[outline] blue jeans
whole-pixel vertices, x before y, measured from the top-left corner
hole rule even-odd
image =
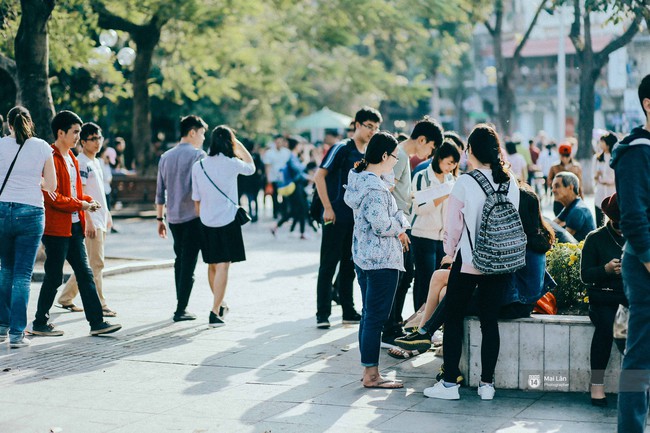
[[[363,270],[355,265],[358,281],[360,285],[363,304],[361,321],[359,328],[359,341],[361,356],[361,364],[365,367],[371,367],[378,366],[382,327],[388,318],[390,314],[398,283],[399,271],[395,269]]]
[[[442,257],[445,255],[442,241],[414,236],[411,237],[412,244],[411,245],[413,260],[415,267],[413,294],[414,310],[416,311],[426,302],[429,289],[430,281],[434,271],[439,268]]]
[[[31,278],[38,249],[44,229],[44,209],[25,204],[6,202],[0,202],[0,330],[4,335],[8,329],[12,341],[21,340],[27,321],[27,307],[29,298]]]
[[[628,433],[643,432],[645,428],[649,403],[650,377],[650,273],[636,256],[624,252],[622,262],[622,271],[625,294],[629,303],[629,312],[628,333],[625,353],[622,366],[619,386],[618,409],[618,431]]]

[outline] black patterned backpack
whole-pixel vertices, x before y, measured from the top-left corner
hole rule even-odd
[[[480,186],[486,195],[486,199],[483,207],[479,230],[475,239],[475,245],[472,245],[471,236],[466,226],[473,257],[472,266],[483,274],[496,274],[511,273],[525,266],[526,247],[527,239],[518,211],[508,197],[509,186],[510,182],[501,183],[496,191],[483,173],[478,170],[472,170],[469,174]]]

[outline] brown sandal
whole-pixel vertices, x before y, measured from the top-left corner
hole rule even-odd
[[[66,305],[61,304],[56,306],[60,307],[59,308],[67,310],[71,312],[83,312],[84,310],[83,308],[79,307],[74,304],[70,304]]]

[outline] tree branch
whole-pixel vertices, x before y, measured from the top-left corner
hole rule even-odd
[[[571,28],[569,36],[571,41],[575,48],[578,56],[581,56],[584,48],[584,42],[581,36],[581,14],[580,0],[574,0],[574,19]]]
[[[519,59],[521,52],[527,41],[546,3],[546,0],[542,0],[535,14],[533,19],[530,24],[524,36],[516,48],[513,55],[513,61],[515,62]]]
[[[610,54],[628,44],[639,30],[639,26],[644,16],[638,14],[628,28],[624,33],[613,40],[598,53],[595,56],[595,65],[599,70],[607,62]]]
[[[114,14],[107,9],[103,2],[94,0],[96,1],[92,1],[92,8],[98,15],[98,26],[105,29],[112,29],[124,31],[131,34],[138,32],[143,27],[136,24]]]
[[[16,84],[18,79],[17,72],[16,64],[14,60],[7,57],[1,54],[0,55],[0,69],[4,70],[12,79]]]
[[[485,21],[484,24],[486,27],[491,36],[494,37],[496,32],[495,31],[495,30],[490,24],[488,21]]]

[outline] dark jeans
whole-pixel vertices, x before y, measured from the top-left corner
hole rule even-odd
[[[614,340],[612,331],[615,317],[618,308],[618,304],[607,304],[599,305],[589,304],[589,317],[595,328],[591,343],[590,357],[591,373],[591,383],[596,384],[603,384],[605,372],[610,356],[612,344]],[[623,352],[622,348],[618,348]]]
[[[63,267],[66,260],[73,269],[77,282],[86,318],[92,328],[104,322],[101,304],[94,281],[92,271],[89,265],[87,255],[81,223],[73,223],[71,237],[64,237],[44,235],[42,240],[45,247],[46,257],[44,265],[45,276],[39,294],[34,325],[41,326],[46,325],[50,317],[49,312],[53,304],[58,288],[63,282]]]
[[[646,424],[649,402],[650,378],[650,273],[636,256],[624,252],[622,260],[622,271],[625,295],[629,303],[629,315],[628,330],[625,354],[623,360],[619,386],[618,409],[618,431],[628,433],[643,433]]]
[[[405,272],[399,272],[399,278],[395,297],[389,318],[384,325],[383,330],[385,340],[389,340],[403,335],[402,322],[403,322],[402,313],[407,293],[410,287],[414,277],[413,258],[413,252],[409,250],[404,252],[404,262]],[[405,232],[410,236],[410,229]]]
[[[424,326],[420,327],[422,331],[432,334],[437,330],[445,323],[446,317],[446,295],[439,303],[432,315],[427,321]]]
[[[259,191],[254,192],[249,192],[245,193],[248,201],[249,213],[251,217],[251,222],[256,222],[258,219],[258,206],[259,208],[258,199]]]
[[[414,310],[416,311],[425,303],[428,295],[430,281],[434,271],[440,266],[440,261],[445,254],[442,241],[412,236],[411,239],[412,243],[411,245],[414,268],[415,266],[414,277],[413,296]]]
[[[303,183],[296,183],[296,190],[290,196],[286,197],[286,204],[285,211],[278,223],[278,227],[281,226],[291,218],[293,218],[293,222],[291,228],[292,232],[296,224],[300,224],[300,233],[304,235],[305,229],[305,225],[308,218],[308,212],[307,199]]]
[[[272,194],[273,214],[273,218],[276,219],[281,216],[284,215],[285,211],[286,203],[278,200],[278,195],[277,191],[280,184],[279,182],[272,182],[273,190]]]
[[[200,251],[201,235],[201,227],[199,217],[187,222],[176,224],[169,223],[169,227],[172,234],[174,243],[173,246],[176,257],[174,263],[175,279],[175,283],[177,298],[177,306],[175,314],[181,314],[186,310],[194,282],[194,273]]]
[[[339,264],[338,283],[339,297],[343,312],[343,317],[355,315],[353,296],[354,266],[352,260],[352,246],[353,224],[334,223],[323,226],[320,254],[320,263],[317,284],[317,320],[327,320],[331,313],[331,305],[332,283],[337,266]]]
[[[488,383],[492,383],[500,346],[500,339],[498,325],[498,319],[503,291],[512,274],[486,275],[474,275],[461,272],[457,273],[451,272],[445,298],[446,319],[444,323],[445,335],[443,342],[443,352],[445,368],[445,381],[455,383],[457,378],[460,374],[459,365],[462,349],[464,330],[463,326],[465,313],[472,297],[473,292],[477,290],[480,323],[482,332],[481,355],[481,363],[482,369],[481,380]],[[460,268],[462,261],[460,250],[453,266]]]
[[[381,334],[382,326],[389,315],[397,287],[399,271],[394,269],[363,270],[356,266],[356,271],[363,301],[362,317],[359,328],[359,342],[361,357],[361,364],[365,367],[378,366],[381,341]]]
[[[44,228],[45,217],[43,208],[24,204],[9,202],[0,202],[0,331],[0,336],[4,336],[8,330],[12,341],[21,339],[27,323],[27,310],[30,291],[30,284],[34,265]]]

